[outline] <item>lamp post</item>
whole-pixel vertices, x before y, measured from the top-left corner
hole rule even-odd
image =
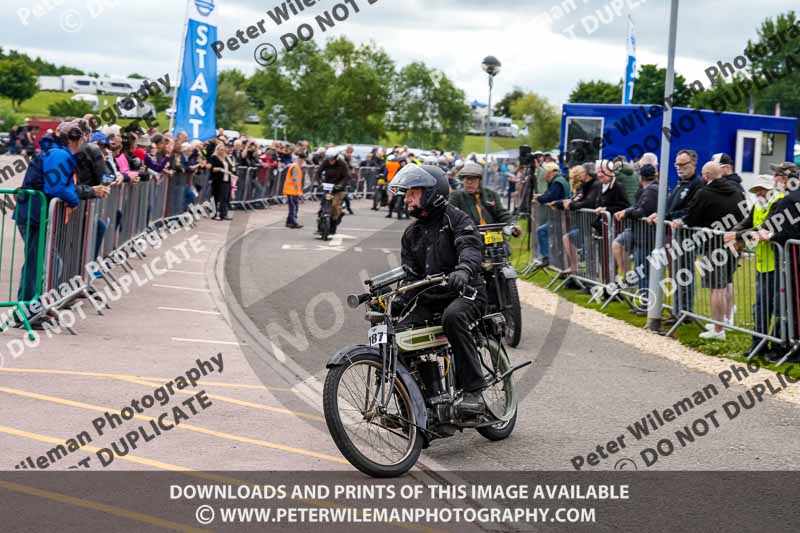
[[[499,74],[502,64],[495,56],[488,56],[483,61],[481,65],[483,69],[489,76],[489,94],[486,128],[484,171],[483,180],[485,184],[488,173],[488,165],[489,161],[488,156],[490,148],[490,137],[492,113],[492,93],[494,77]]]

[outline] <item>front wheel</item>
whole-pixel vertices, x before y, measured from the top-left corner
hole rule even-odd
[[[345,364],[331,368],[326,377],[323,393],[324,416],[330,433],[341,454],[355,467],[362,472],[373,477],[395,477],[406,473],[417,461],[423,447],[423,438],[418,428],[411,396],[401,379],[397,378],[389,401],[384,412],[380,411],[378,394],[382,365],[381,359],[375,355],[361,354],[352,358]]]
[[[515,279],[506,279],[507,297],[507,303],[506,307],[503,311],[503,315],[506,321],[506,329],[505,340],[507,344],[512,347],[517,347],[520,343],[522,331],[522,324],[521,307],[518,290]]]
[[[322,240],[327,241],[331,231],[331,220],[330,216],[320,215],[318,222],[318,229]]]

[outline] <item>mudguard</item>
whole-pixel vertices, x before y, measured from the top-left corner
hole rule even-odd
[[[517,273],[515,269],[511,266],[509,265],[502,268],[502,273],[505,278],[505,279],[509,280],[510,279],[516,279],[517,277]]]
[[[397,370],[397,377],[402,380],[405,387],[409,394],[415,410],[415,417],[420,428],[426,428],[421,433],[424,440],[424,447],[427,448],[431,439],[427,431],[428,423],[428,416],[425,402],[419,387],[409,371],[402,362],[398,361]],[[341,349],[332,356],[326,365],[326,368],[330,368],[348,363],[354,357],[358,355],[372,355],[381,360],[381,355],[379,350],[364,344],[360,344]]]

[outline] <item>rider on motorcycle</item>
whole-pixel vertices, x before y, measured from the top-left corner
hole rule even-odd
[[[503,207],[500,195],[496,192],[482,187],[483,168],[480,164],[467,161],[457,175],[463,183],[463,189],[450,192],[449,200],[450,204],[465,212],[478,225],[498,223],[510,224],[512,220],[512,214]],[[515,237],[521,234],[520,228],[514,224],[511,232]]]
[[[325,159],[319,167],[316,178],[319,183],[334,183],[332,206],[331,211],[331,234],[334,234],[342,216],[342,205],[346,192],[346,187],[350,177],[350,170],[346,162],[337,156],[339,155],[335,148],[329,148],[325,153]]]
[[[438,291],[427,290],[420,297],[416,306],[410,310],[400,325],[417,324],[431,320],[435,314],[441,313],[442,326],[457,360],[457,382],[463,391],[460,408],[466,411],[482,412],[484,404],[481,392],[486,385],[478,351],[471,333],[471,325],[480,319],[483,314],[487,300],[485,288],[481,274],[482,242],[477,228],[467,215],[447,203],[449,188],[445,173],[436,166],[408,164],[394,178],[390,187],[395,194],[401,195],[410,215],[416,219],[404,232],[401,243],[402,264],[409,270],[411,280],[419,280],[428,275],[448,274],[448,286]]]

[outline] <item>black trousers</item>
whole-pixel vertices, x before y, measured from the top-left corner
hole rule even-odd
[[[219,181],[212,184],[212,192],[216,203],[217,215],[224,220],[227,215],[230,201],[231,183]]]
[[[483,386],[484,374],[480,361],[480,356],[472,336],[469,325],[475,322],[483,316],[486,305],[486,297],[484,291],[479,291],[475,301],[460,297],[450,300],[440,300],[431,302],[427,300],[419,302],[414,310],[399,326],[406,326],[412,323],[419,325],[427,321],[431,321],[435,315],[441,314],[441,323],[452,348],[455,357],[456,381],[458,386],[467,391],[477,390]]]

